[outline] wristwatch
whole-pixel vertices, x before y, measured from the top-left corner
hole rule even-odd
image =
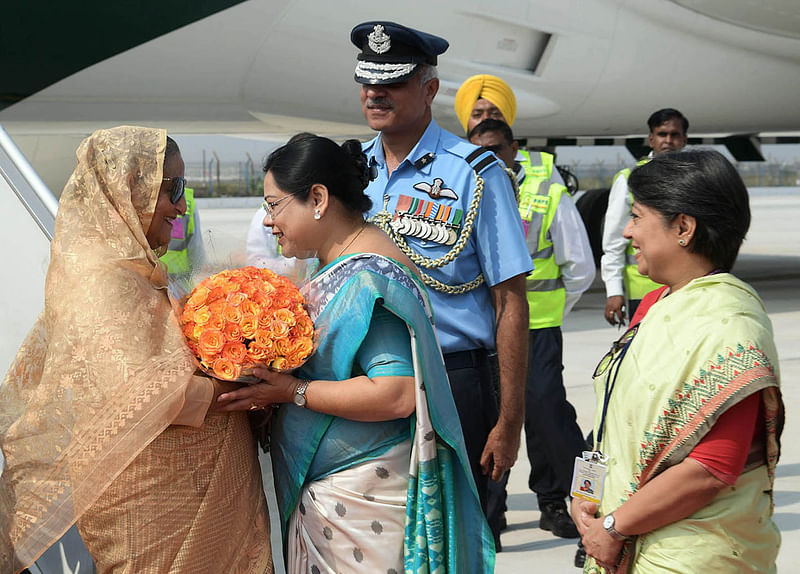
[[[306,398],[305,394],[308,387],[311,381],[307,379],[304,379],[297,385],[293,399],[294,404],[300,407],[305,408],[306,402]]]
[[[611,537],[618,541],[623,541],[628,539],[629,537],[621,534],[614,528],[615,524],[615,519],[612,512],[603,518],[603,526],[608,533]]]

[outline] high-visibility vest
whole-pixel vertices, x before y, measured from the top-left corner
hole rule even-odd
[[[562,323],[566,297],[566,293],[560,270],[556,262],[550,231],[562,194],[566,192],[566,187],[556,183],[549,184],[553,167],[553,155],[543,152],[531,154],[526,151],[521,151],[527,161],[520,162],[525,170],[525,177],[520,188],[519,210],[526,236],[526,241],[535,267],[526,279],[527,298],[529,305],[529,329],[537,329],[560,326]]]
[[[625,264],[623,268],[623,282],[626,295],[629,300],[640,300],[649,292],[661,286],[646,276],[639,273],[632,241],[628,241],[625,253]],[[626,168],[616,174],[613,181],[616,182],[617,178],[623,176],[627,181],[632,169]],[[646,158],[637,162],[637,166],[647,163],[650,159]],[[629,189],[627,191],[630,202],[633,203],[633,196]]]
[[[169,274],[176,274],[189,273],[191,270],[191,266],[188,253],[188,244],[194,232],[194,213],[195,205],[193,193],[193,189],[186,187],[184,196],[187,206],[186,213],[182,216],[175,219],[173,223],[172,237],[168,246],[167,252],[159,259],[167,265]]]

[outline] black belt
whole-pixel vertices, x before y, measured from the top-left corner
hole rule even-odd
[[[453,370],[467,368],[474,368],[479,366],[488,362],[489,352],[485,349],[473,349],[471,350],[461,351],[444,354],[444,359],[447,370]]]

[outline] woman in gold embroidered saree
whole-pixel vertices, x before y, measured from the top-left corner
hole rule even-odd
[[[176,144],[161,130],[125,126],[95,132],[77,148],[78,165],[61,195],[46,284],[45,309],[23,344],[0,389],[0,442],[6,462],[0,478],[0,572],[17,572],[30,564],[75,522],[100,572],[132,573],[272,572],[268,519],[256,451],[245,413],[220,413],[213,398],[234,387],[194,375],[194,364],[166,295],[166,273],[155,252],[169,243],[172,220],[187,209],[182,195],[184,165]]]
[[[609,458],[600,506],[575,498],[571,510],[589,555],[583,572],[654,573],[773,572],[781,537],[771,518],[773,510],[772,489],[783,421],[783,408],[779,390],[778,361],[770,323],[763,305],[753,289],[729,273],[751,220],[746,190],[735,169],[716,151],[696,151],[660,155],[632,172],[629,182],[634,198],[633,215],[623,234],[633,240],[639,271],[666,286],[647,297],[654,302],[641,321],[621,338],[595,371],[595,389],[598,396],[594,448]]]

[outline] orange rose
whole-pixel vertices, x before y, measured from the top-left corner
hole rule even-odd
[[[222,358],[218,358],[213,363],[212,368],[215,375],[219,378],[225,380],[234,380],[240,375],[241,367],[228,359]]]
[[[308,337],[300,337],[294,341],[294,343],[290,353],[298,356],[301,360],[307,358],[311,353],[313,349],[313,342],[312,338]]]
[[[240,364],[245,360],[247,353],[247,349],[243,343],[235,341],[228,341],[223,347],[221,354],[221,358],[226,358],[235,363]]]
[[[252,296],[251,300],[257,304],[262,310],[271,308],[273,304],[272,297],[263,292],[257,292]]]
[[[222,331],[215,329],[207,329],[200,334],[198,342],[198,347],[203,355],[208,356],[214,355],[220,352],[225,343],[225,336]]]
[[[259,285],[255,281],[251,280],[244,280],[240,286],[241,292],[245,294],[249,297],[254,295],[259,289]]]
[[[293,329],[297,336],[307,337],[311,337],[314,331],[313,323],[309,316],[305,315],[297,318],[295,327]]]
[[[195,323],[191,322],[186,322],[183,326],[183,333],[186,338],[191,339],[193,338],[194,331],[195,327]]]
[[[201,306],[205,303],[210,292],[210,289],[204,286],[198,286],[192,293],[186,304],[189,308],[196,308]]]
[[[270,330],[270,325],[272,321],[272,311],[268,308],[260,312],[259,319],[259,329]]]
[[[226,294],[223,288],[219,286],[215,286],[208,295],[207,300],[211,302],[224,298]]]
[[[284,370],[288,368],[288,364],[287,360],[283,357],[276,357],[271,361],[269,366],[277,370]]]
[[[251,343],[247,351],[247,357],[253,361],[259,363],[266,363],[275,357],[274,348],[265,346],[255,343]]]
[[[293,347],[293,342],[286,337],[282,337],[275,340],[275,348],[278,355],[285,356],[289,354]]]
[[[241,333],[242,337],[249,339],[253,339],[258,328],[258,316],[251,314],[245,314],[242,318],[240,325]]]
[[[211,313],[207,307],[201,307],[196,309],[194,313],[194,322],[199,325],[203,325],[207,323],[211,316]]]
[[[209,320],[204,327],[208,328],[222,330],[224,329],[226,322],[222,314],[217,312],[216,314],[212,314]]]
[[[196,323],[193,332],[191,338],[194,342],[198,342],[201,334],[210,327],[207,325],[196,325]]]
[[[226,321],[232,323],[238,324],[242,321],[243,314],[239,307],[230,306],[226,306],[223,312],[223,315]]]
[[[242,337],[240,325],[236,323],[226,322],[223,332],[228,341],[241,341]]]
[[[227,297],[226,301],[227,305],[235,307],[239,307],[241,304],[247,300],[247,296],[243,293],[239,292],[231,292]]]
[[[194,322],[194,308],[190,307],[187,302],[181,314],[181,322],[184,324],[191,322]]]
[[[286,289],[285,294],[288,299],[292,305],[299,304],[304,304],[305,302],[303,295],[295,288],[290,289]]]
[[[210,277],[209,281],[212,287],[212,289],[217,287],[221,287],[227,283],[231,273],[227,270],[218,273]]]
[[[276,339],[287,336],[289,331],[289,326],[281,321],[274,319],[269,322],[268,328],[272,333],[272,337]]]
[[[210,368],[214,361],[219,357],[218,353],[214,353],[208,354],[204,353],[198,348],[197,355],[201,362],[204,366]]]
[[[240,309],[242,310],[243,314],[248,315],[248,314],[256,316],[256,320],[261,313],[261,307],[253,301],[248,299],[240,305]]]
[[[208,308],[212,314],[218,315],[222,314],[226,306],[225,299],[218,299],[208,304]]]
[[[259,274],[260,275],[266,280],[274,279],[278,275],[271,270],[266,268],[262,268],[258,270]]]
[[[258,345],[266,347],[272,349],[274,345],[272,334],[270,331],[263,329],[258,329],[255,333],[255,341]]]
[[[294,285],[287,279],[283,276],[275,275],[272,283],[284,289],[288,289],[293,290],[295,289]]]
[[[273,312],[273,318],[284,323],[290,327],[294,326],[296,322],[295,315],[288,309],[284,308],[280,308]]]
[[[277,309],[288,309],[293,304],[289,297],[286,296],[285,293],[281,293],[273,296],[273,307]]]

